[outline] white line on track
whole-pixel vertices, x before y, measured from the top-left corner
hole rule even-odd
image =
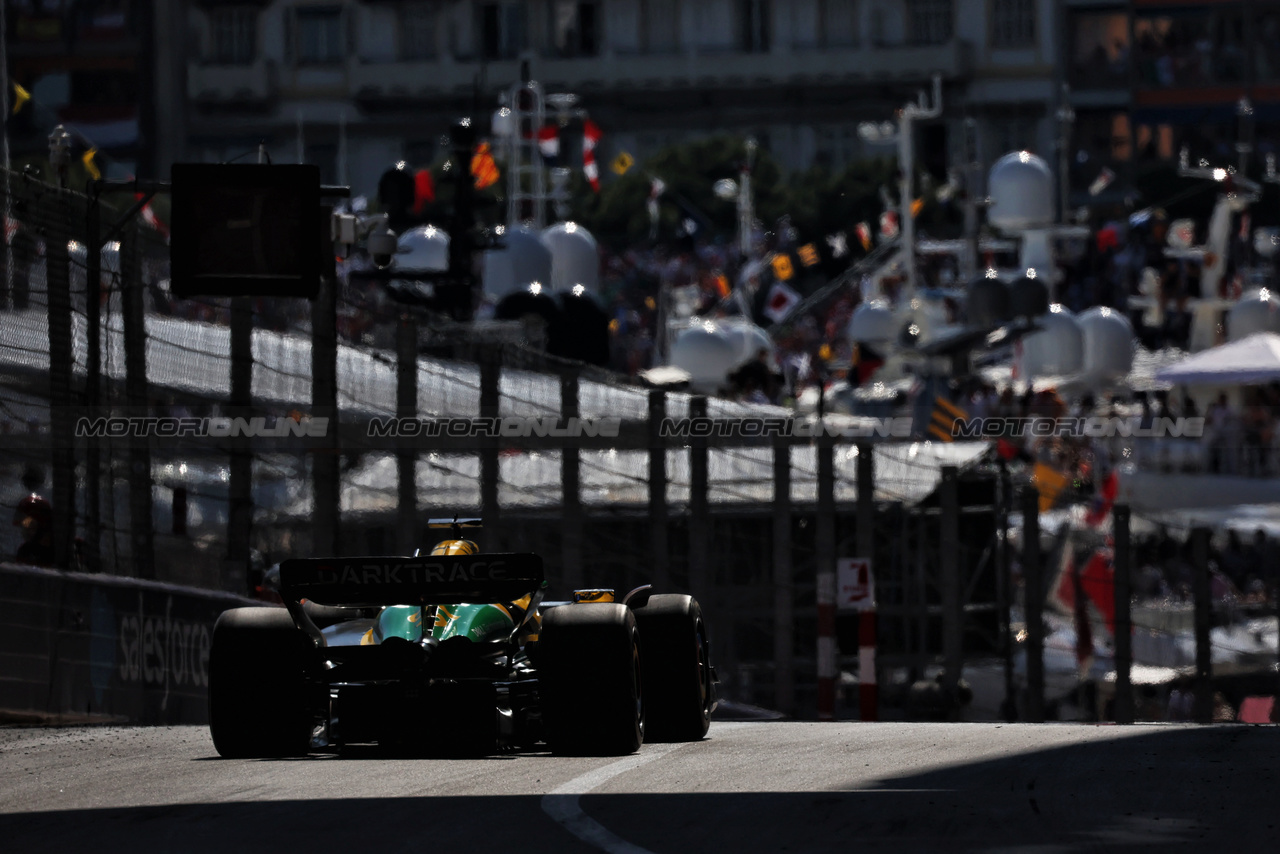
[[[579,798],[615,777],[655,760],[683,746],[679,743],[645,746],[642,752],[586,773],[554,789],[543,797],[541,804],[543,811],[576,837],[610,854],[653,854],[648,850],[625,841],[585,814],[579,805]]]

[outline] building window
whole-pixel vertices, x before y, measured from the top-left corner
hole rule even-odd
[[[553,55],[559,57],[572,57],[595,56],[599,51],[599,36],[598,32],[599,6],[598,2],[579,2],[575,0],[554,0],[550,6],[551,26],[549,45]]]
[[[212,19],[213,45],[212,62],[221,65],[247,65],[253,62],[256,50],[257,9],[245,7],[228,7],[213,10],[211,14]]]
[[[486,2],[479,7],[479,28],[481,55],[486,59],[514,59],[528,46],[527,29],[527,12],[525,4],[521,2]]]
[[[644,34],[644,48],[648,53],[670,53],[678,50],[680,43],[680,5],[678,0],[643,0],[642,23]]]
[[[347,41],[343,9],[336,6],[320,7],[299,7],[295,9],[294,22],[296,36],[295,54],[298,65],[340,64],[346,55]]]
[[[740,48],[747,53],[764,52],[769,51],[771,26],[771,12],[769,0],[739,0],[739,19],[738,24]]]
[[[991,13],[991,47],[996,48],[1025,48],[1034,46],[1036,35],[1036,0],[992,0]]]
[[[858,41],[857,10],[856,0],[823,0],[819,20],[821,44],[828,47],[850,47],[856,45]]]
[[[411,2],[400,7],[399,18],[400,58],[407,61],[434,59],[437,52],[436,40],[437,36],[437,7],[435,3],[425,2]]]
[[[1073,88],[1081,89],[1100,88],[1127,88],[1129,81],[1129,48],[1128,15],[1124,12],[1092,13],[1071,14],[1068,20],[1068,35],[1070,47],[1070,65],[1068,69],[1068,81]]]
[[[933,45],[946,43],[953,37],[953,0],[907,0],[908,22],[908,40],[914,45]]]

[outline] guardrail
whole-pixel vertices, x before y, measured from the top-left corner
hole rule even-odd
[[[214,621],[227,608],[261,603],[233,594],[136,579],[55,570],[0,563],[0,720],[105,721],[168,725],[206,722],[208,663]]]

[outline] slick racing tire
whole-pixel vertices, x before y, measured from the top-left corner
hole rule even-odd
[[[635,752],[643,744],[645,719],[641,677],[642,660],[640,638],[633,613],[625,606],[617,603],[586,603],[559,606],[544,613],[539,642],[539,667],[545,739],[553,753],[571,755],[622,755]]]
[[[211,735],[217,752],[225,758],[248,758],[294,756],[307,754],[314,722],[311,675],[317,659],[314,643],[298,628],[284,608],[253,607],[228,610],[219,617],[214,628],[209,663],[208,709]]]
[[[709,661],[707,632],[699,604],[690,595],[651,595],[645,604],[633,609],[644,648],[642,679],[645,688],[646,738],[650,741],[684,742],[702,739],[708,731],[713,703],[711,666]]]

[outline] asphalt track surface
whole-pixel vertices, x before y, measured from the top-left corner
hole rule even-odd
[[[715,723],[707,740],[683,745],[647,745],[630,758],[567,758],[535,753],[466,760],[389,757],[368,749],[289,760],[221,760],[204,727],[39,729],[0,727],[0,849],[9,852],[313,852],[576,852],[726,854],[730,852],[965,852],[1182,851],[1262,852],[1280,850],[1280,727],[798,723]]]

